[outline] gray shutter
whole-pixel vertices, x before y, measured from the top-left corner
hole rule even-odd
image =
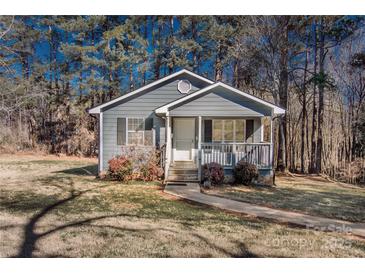
[[[149,117],[145,119],[145,130],[152,130],[153,126],[153,117]]]
[[[254,120],[246,120],[246,142],[251,143],[253,143],[254,139]]]
[[[144,120],[145,126],[144,131],[145,129],[144,136],[144,145],[151,146],[155,145],[154,142],[154,138],[152,128],[153,130],[153,117],[149,117]]]
[[[126,118],[117,118],[117,145],[125,145],[126,143]]]
[[[204,120],[204,142],[212,142],[212,120]]]

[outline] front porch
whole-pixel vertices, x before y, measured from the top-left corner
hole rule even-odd
[[[272,171],[273,148],[272,141],[272,121],[271,117],[208,117],[204,116],[192,117],[183,117],[166,115],[165,120],[166,139],[165,144],[165,173],[167,180],[186,181],[190,178],[200,182],[201,178],[201,167],[205,164],[214,162],[221,164],[224,168],[227,175],[231,174],[231,171],[238,161],[243,160],[256,165],[259,170]],[[189,178],[182,176],[177,176],[177,174],[189,174]],[[266,118],[266,130],[264,123]]]
[[[275,116],[284,114],[285,110],[273,104],[220,82],[214,84],[176,100],[155,110],[156,114],[165,120],[165,140],[166,148],[165,175],[169,176],[169,168],[176,160],[193,162],[198,170],[198,179],[201,180],[201,165],[211,162],[216,162],[222,165],[228,175],[237,162],[242,159],[258,166],[259,170],[268,175],[272,176],[273,148],[273,130],[272,121]]]

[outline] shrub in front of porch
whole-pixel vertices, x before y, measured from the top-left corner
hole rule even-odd
[[[149,161],[141,166],[139,172],[139,177],[135,178],[145,181],[157,181],[161,180],[164,174],[164,170],[157,164],[159,163],[154,160],[156,159],[150,159]]]
[[[259,176],[259,172],[257,167],[253,164],[247,162],[243,160],[242,160],[238,162],[237,163],[233,170],[233,174],[235,181],[235,183],[240,184],[248,185],[252,185],[254,184],[254,180],[257,180]]]
[[[212,163],[204,164],[202,168],[202,178],[203,182],[205,181],[209,181],[214,185],[218,185],[223,183],[224,181],[224,170],[223,168],[220,164],[213,162]]]
[[[150,181],[158,181],[162,179],[164,172],[160,165],[160,156],[158,151],[153,147],[124,146],[122,146],[121,149],[122,155],[124,155],[131,163],[132,168],[132,172],[131,179],[137,180]]]
[[[128,179],[132,174],[133,169],[131,161],[126,158],[127,157],[121,156],[117,156],[108,161],[109,166],[108,171],[108,177],[120,181],[124,181]]]

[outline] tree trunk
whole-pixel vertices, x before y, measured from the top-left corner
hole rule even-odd
[[[219,46],[218,49],[217,56],[216,54],[215,69],[215,80],[218,81],[222,81],[223,72],[221,58],[221,46]]]
[[[279,82],[279,102],[281,107],[287,110],[288,92],[288,72],[287,68],[288,60],[288,49],[289,43],[288,38],[288,25],[289,17],[286,16],[280,20],[282,20],[282,25],[284,33],[282,43],[280,50],[279,71],[280,69]],[[287,131],[286,114],[280,117],[279,134],[278,152],[278,156],[277,169],[281,171],[285,170],[287,166]]]
[[[314,81],[313,88],[313,104],[312,119],[312,123],[311,144],[311,152],[310,169],[310,173],[317,173],[316,164],[316,143],[315,136],[317,128],[316,118],[317,114],[316,99],[316,92],[317,86],[315,82]],[[313,36],[314,38],[313,42],[314,52],[314,75],[316,75],[317,69],[317,38],[316,27],[316,23],[314,20],[313,27]]]
[[[133,71],[133,69],[132,65],[129,65],[129,91],[132,91],[134,88]]]
[[[174,46],[174,18],[173,16],[169,16],[168,20],[169,20],[170,35],[169,36],[169,49],[172,50]],[[176,60],[172,59],[172,63],[169,64],[169,74],[172,74],[175,67],[175,61]]]
[[[239,88],[239,64],[238,60],[235,60],[234,63],[233,79],[233,83],[235,88]]]
[[[319,30],[319,73],[321,77],[321,80],[318,86],[318,94],[319,98],[318,107],[318,131],[317,138],[316,161],[316,171],[320,173],[322,170],[322,156],[323,128],[323,119],[324,97],[324,86],[325,84],[324,61],[325,56],[324,51],[324,38],[325,40],[324,33],[323,18],[321,18]]]
[[[308,125],[306,125],[307,110],[306,108],[307,100],[306,95],[307,97],[306,91],[307,93],[306,86],[307,77],[308,59],[308,53],[309,35],[307,36],[306,47],[306,51],[304,69],[303,81],[302,90],[302,115],[301,142],[301,173],[304,173],[305,169],[305,137],[306,129]]]
[[[193,15],[191,18],[191,36],[193,41],[197,41],[197,31],[196,27],[197,23],[196,19]],[[199,67],[198,60],[198,55],[195,46],[192,52],[193,57],[192,58],[193,62],[192,66],[193,72],[197,73],[198,71],[198,65]]]
[[[154,53],[154,57],[155,61],[154,64],[154,68],[155,80],[159,79],[160,78],[161,60],[160,54],[161,40],[161,27],[158,21],[158,19],[156,16],[153,20],[152,18],[152,31],[154,28],[154,21],[156,20],[158,30],[157,32],[157,36],[156,38],[154,34],[153,37]],[[158,44],[158,46],[156,46],[156,41]]]

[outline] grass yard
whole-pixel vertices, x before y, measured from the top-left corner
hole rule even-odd
[[[345,234],[321,232],[291,227],[253,218],[231,214],[215,209],[189,203],[164,194],[159,183],[132,182],[123,184],[95,179],[96,160],[46,156],[1,155],[0,160],[0,257],[189,257],[365,257],[365,241]],[[347,198],[346,193],[343,203],[348,203]]]
[[[276,187],[269,188],[259,187],[235,186],[229,186],[217,187],[211,190],[207,191],[207,193],[225,197],[274,208],[300,212],[312,215],[332,218],[356,222],[365,222],[365,188],[358,187],[339,183],[331,182],[319,176],[297,176],[293,177],[289,176],[276,176]]]

